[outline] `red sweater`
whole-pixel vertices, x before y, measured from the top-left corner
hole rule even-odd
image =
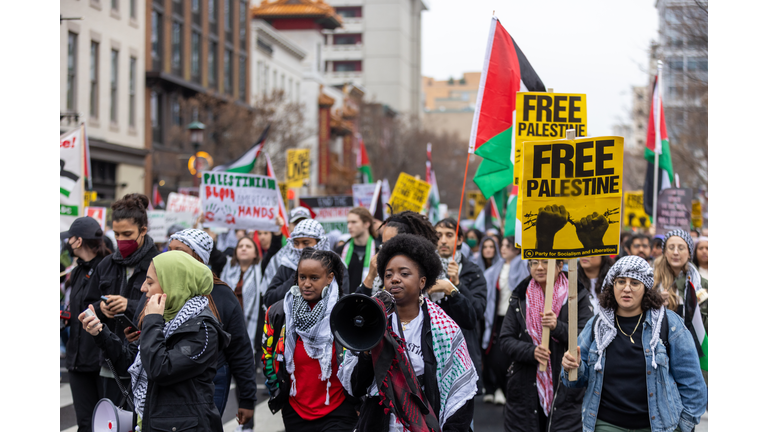
[[[332,371],[330,379],[331,386],[329,390],[329,404],[325,405],[326,397],[327,381],[320,381],[321,371],[319,360],[312,359],[307,355],[302,338],[298,337],[294,353],[294,357],[296,385],[296,396],[289,397],[289,403],[303,420],[313,420],[321,418],[333,411],[342,404],[345,398],[342,385],[337,377],[338,365],[336,359],[335,343],[333,346],[332,361]]]

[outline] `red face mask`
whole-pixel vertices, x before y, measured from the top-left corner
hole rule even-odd
[[[123,258],[126,258],[136,251],[139,247],[137,240],[117,240],[118,248]]]

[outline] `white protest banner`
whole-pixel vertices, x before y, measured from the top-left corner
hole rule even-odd
[[[162,243],[167,241],[167,231],[165,218],[166,214],[166,210],[147,210],[148,224],[148,235],[157,243]]]
[[[352,184],[353,193],[353,197],[354,207],[363,206],[361,207],[369,208],[375,192],[376,183],[368,183],[364,184]],[[382,202],[388,202],[383,200],[382,200]]]
[[[198,214],[190,212],[171,212],[165,211],[165,229],[167,230],[174,225],[179,225],[185,229],[194,227]]]
[[[170,213],[179,212],[190,212],[194,214],[199,214],[201,210],[201,201],[199,197],[171,192],[168,196],[168,200],[166,208],[166,211]]]
[[[280,192],[276,180],[268,176],[222,172],[213,172],[208,171],[202,172],[201,185],[201,203],[205,218],[204,227],[220,227],[272,231],[276,231],[275,217],[279,211]]]
[[[60,136],[60,231],[67,231],[75,219],[84,215],[83,209],[84,191],[84,128],[82,125],[75,130],[67,134]]]
[[[98,221],[102,231],[106,231],[106,215],[107,209],[104,207],[85,207],[85,215],[93,218]]]

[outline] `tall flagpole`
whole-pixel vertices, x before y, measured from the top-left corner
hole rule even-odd
[[[662,75],[663,64],[661,60],[657,60],[657,78],[653,96],[654,120],[655,137],[654,150],[654,179],[653,202],[653,223],[654,233],[656,233],[657,219],[658,185],[659,157],[661,149],[660,125],[661,117],[660,113],[661,107]]]

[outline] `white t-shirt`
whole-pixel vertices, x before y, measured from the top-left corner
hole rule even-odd
[[[423,312],[420,307],[418,316],[407,324],[403,324],[403,333],[400,332],[396,322],[393,322],[393,328],[397,334],[405,340],[410,360],[415,373],[417,377],[424,374],[424,362],[421,344],[421,337],[423,322]],[[399,422],[394,414],[390,414],[389,429],[390,432],[403,432],[403,425]],[[389,319],[395,319],[394,314]]]
[[[497,316],[505,316],[506,314],[512,292],[508,285],[509,281],[509,275],[510,263],[504,263],[500,272],[498,285],[499,287],[497,298]]]

